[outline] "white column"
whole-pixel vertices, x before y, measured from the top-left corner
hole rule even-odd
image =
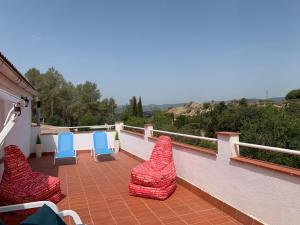
[[[120,139],[120,130],[123,130],[124,123],[121,121],[117,121],[119,122],[115,122],[115,130],[118,134],[118,135]]]
[[[239,155],[239,147],[234,145],[235,142],[239,142],[239,134],[241,133],[233,132],[217,132],[218,144],[218,157],[225,158],[227,158],[229,161],[231,157],[235,157]]]
[[[149,124],[145,124],[144,127],[144,137],[146,138],[154,136],[153,135],[153,125]]]

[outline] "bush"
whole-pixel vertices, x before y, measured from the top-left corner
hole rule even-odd
[[[291,91],[286,95],[286,100],[288,100],[299,99],[300,101],[300,89],[296,89]]]
[[[140,127],[144,127],[144,125],[146,122],[147,121],[143,118],[141,117],[131,117],[127,120],[126,125]]]
[[[48,120],[48,124],[50,125],[57,126],[61,126],[63,123],[62,119],[58,116],[56,115],[49,117]]]
[[[85,114],[80,118],[79,123],[80,126],[89,126],[96,125],[97,120],[96,119],[90,112],[89,112]]]

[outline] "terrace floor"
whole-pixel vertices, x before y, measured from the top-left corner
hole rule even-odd
[[[74,210],[78,213],[85,224],[96,225],[122,224],[123,225],[146,224],[150,225],[163,224],[175,225],[182,224],[191,224],[206,225],[217,224],[228,225],[241,224],[231,217],[215,207],[192,192],[180,185],[178,185],[176,190],[171,197],[164,201],[155,200],[129,196],[127,186],[129,181],[130,169],[140,162],[121,152],[115,155],[116,160],[108,161],[94,162],[89,152],[79,152],[79,160],[77,165],[65,165],[53,166],[53,156],[44,156],[40,159],[32,158],[29,160],[34,170],[42,172],[59,177],[61,181],[61,186],[64,197],[62,201],[58,204],[60,210],[66,209],[70,209]],[[24,219],[13,214],[4,215],[4,221],[9,225],[20,224],[18,223]],[[67,224],[72,224],[67,217],[66,219]]]

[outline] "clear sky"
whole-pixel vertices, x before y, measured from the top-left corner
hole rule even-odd
[[[194,0],[109,0],[105,1],[63,0],[42,1],[38,0],[10,0],[1,2],[0,23],[0,49],[23,74],[31,67],[35,67],[43,72],[53,66],[63,74],[66,79],[76,84],[88,80],[97,83],[104,97],[114,97],[119,104],[125,104],[132,95],[141,96],[145,104],[175,103],[193,101],[223,100],[246,97],[264,98],[267,89],[270,97],[284,96],[290,89],[300,88],[300,0]]]

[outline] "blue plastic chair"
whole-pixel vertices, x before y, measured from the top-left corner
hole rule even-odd
[[[94,144],[93,145],[93,149],[92,153],[95,160],[97,155],[108,155],[113,154],[113,150],[108,147],[107,135],[105,132],[101,131],[97,131],[93,133],[93,140]]]
[[[54,166],[55,164],[56,159],[61,158],[75,158],[77,164],[77,158],[73,143],[74,143],[73,137],[73,133],[69,132],[60,132],[58,136],[58,147],[55,153],[54,162]]]

